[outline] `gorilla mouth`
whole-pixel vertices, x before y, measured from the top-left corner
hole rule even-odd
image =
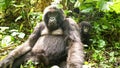
[[[49,30],[53,31],[54,30],[58,29],[59,28],[58,24],[57,24],[54,22],[50,22],[48,25]]]

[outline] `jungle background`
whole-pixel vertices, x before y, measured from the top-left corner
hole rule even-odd
[[[63,9],[66,16],[67,17],[71,17],[78,23],[80,23],[82,21],[87,21],[91,23],[92,27],[92,29],[90,35],[91,35],[90,40],[90,45],[84,47],[84,51],[86,55],[85,58],[84,67],[89,68],[120,68],[120,0],[0,0],[0,60],[1,60],[12,50],[16,47],[18,46],[25,41],[32,32],[35,25],[42,20],[42,15],[44,8],[51,4],[56,4]],[[29,62],[25,65],[21,65],[21,68],[34,68],[34,66],[32,64],[32,62]]]

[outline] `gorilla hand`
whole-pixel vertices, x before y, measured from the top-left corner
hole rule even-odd
[[[10,56],[7,56],[5,59],[0,62],[0,68],[7,68],[9,65],[9,68],[13,67],[12,66],[13,61],[14,63],[14,58]]]

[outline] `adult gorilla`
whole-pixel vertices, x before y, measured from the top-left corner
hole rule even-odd
[[[57,6],[50,5],[52,6],[48,6],[44,11],[43,21],[38,24],[35,28],[33,32],[29,37],[26,42],[25,42],[20,46],[18,47],[9,54],[5,59],[0,62],[0,68],[8,68],[6,67],[14,68],[18,68],[21,66],[19,65],[29,60],[31,60],[36,63],[37,61],[38,65],[43,64],[47,67],[43,67],[46,68],[53,65],[57,65],[59,66],[63,61],[67,62],[67,67],[68,68],[81,68],[83,63],[84,57],[83,49],[83,45],[82,45],[79,32],[79,28],[75,21],[73,19],[69,18],[65,18],[62,10],[56,7]],[[68,53],[68,58],[67,56]],[[66,60],[67,57],[67,61]],[[60,67],[62,68],[62,66]]]

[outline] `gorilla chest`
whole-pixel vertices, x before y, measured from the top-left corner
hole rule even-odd
[[[54,49],[58,47],[64,47],[66,42],[65,41],[64,37],[60,36],[56,36],[48,35],[44,35],[46,36],[41,36],[37,41],[33,48],[34,49],[35,47],[35,50],[44,49],[44,50],[51,49],[51,48]]]
[[[57,30],[53,32],[51,33],[53,34],[49,34],[43,30],[42,34],[41,32],[42,35],[37,41],[32,50],[33,53],[38,53],[38,54],[42,52],[43,52],[45,56],[56,56],[57,58],[57,55],[60,55],[65,52],[67,44],[66,45],[67,41],[63,35],[62,31],[58,29],[59,30]]]
[[[37,42],[34,46],[32,50],[32,51],[34,54],[34,55],[38,56],[36,57],[41,57],[42,54],[43,57],[47,57],[50,62],[51,60],[51,64],[53,62],[57,62],[55,61],[57,58],[58,61],[62,59],[62,58],[66,56],[66,50],[67,52],[66,48],[67,44],[66,46],[66,42],[64,38],[65,37],[59,36],[54,36],[46,35],[48,36],[43,36],[39,38]],[[37,58],[39,59],[41,58]]]

